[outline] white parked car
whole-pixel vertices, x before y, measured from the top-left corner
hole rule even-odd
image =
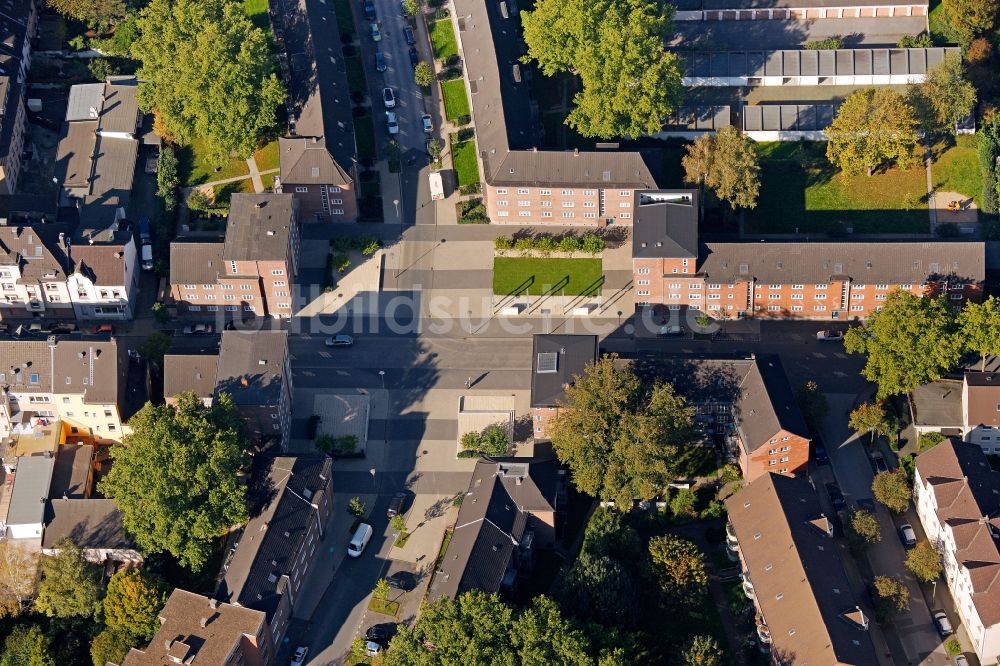
[[[433,122],[431,116],[428,114],[423,114],[421,118],[422,127],[424,132],[429,134],[433,132]]]
[[[290,666],[301,666],[304,664],[306,657],[308,653],[308,648],[304,646],[296,647],[293,658],[291,662]]]
[[[399,132],[399,128],[396,113],[387,110],[386,115],[386,122],[387,130],[390,135],[397,135]]]
[[[900,526],[899,528],[902,541],[906,547],[912,547],[916,545],[917,539],[914,531],[911,525],[907,523]]]
[[[817,332],[816,336],[817,340],[824,341],[838,341],[843,339],[843,332],[832,330],[826,330]]]
[[[943,610],[940,610],[933,613],[933,617],[937,630],[942,637],[950,636],[953,632],[953,629],[947,616]]]
[[[382,97],[384,105],[386,109],[390,109],[395,108],[396,104],[396,100],[393,91],[391,87],[384,87],[382,91]]]

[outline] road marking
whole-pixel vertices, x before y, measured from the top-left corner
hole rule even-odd
[[[833,355],[836,357],[842,359],[847,359],[848,355],[844,353],[838,352]]]
[[[826,354],[819,352],[812,352],[812,355],[817,358],[822,359],[826,358]]]
[[[342,370],[336,370],[336,374],[340,376],[350,376],[350,373],[346,371]]]
[[[839,377],[848,377],[847,373],[840,371],[834,371],[833,374]]]
[[[317,355],[318,355],[325,358],[332,358],[332,355],[328,352],[324,351],[320,351]]]

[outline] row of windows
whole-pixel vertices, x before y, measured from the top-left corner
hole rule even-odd
[[[308,193],[309,189],[307,186],[295,186],[295,193]],[[326,187],[327,192],[334,193],[338,193],[342,191],[341,187],[331,186]],[[342,200],[333,200],[337,203],[342,203]]]
[[[516,193],[519,195],[526,195],[530,194],[530,188],[517,188]],[[632,197],[632,190],[620,190],[618,196],[625,197]],[[538,193],[542,196],[552,196],[552,189],[540,189]],[[597,190],[583,190],[582,193],[585,196],[597,196]],[[496,194],[501,195],[508,195],[508,188],[496,188]],[[575,190],[562,190],[561,193],[564,196],[575,196]]]

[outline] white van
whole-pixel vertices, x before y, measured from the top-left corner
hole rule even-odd
[[[366,523],[361,523],[356,530],[347,549],[347,554],[352,557],[356,558],[361,556],[373,533],[373,527]]]
[[[154,267],[152,250],[152,246],[148,243],[144,243],[141,248],[141,262],[143,270],[152,271]]]

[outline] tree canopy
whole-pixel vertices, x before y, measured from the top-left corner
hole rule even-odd
[[[854,175],[864,173],[871,175],[875,169],[890,161],[894,162],[901,168],[908,168],[916,163],[916,151],[919,141],[918,129],[919,123],[914,111],[901,94],[890,88],[870,88],[854,92],[844,100],[828,130],[827,158],[845,173]]]
[[[82,549],[67,539],[58,545],[58,554],[41,558],[39,568],[41,574],[35,606],[40,611],[51,617],[63,618],[78,617],[88,618],[94,615],[100,601],[102,568],[86,560]]]
[[[69,18],[79,21],[92,28],[106,29],[112,25],[119,19],[126,15],[126,0],[46,0],[46,4],[57,12]]]
[[[197,571],[207,561],[215,541],[230,528],[247,519],[246,490],[238,477],[245,460],[239,419],[231,398],[224,393],[208,408],[195,395],[189,392],[177,396],[177,407],[147,403],[129,422],[134,434],[125,437],[124,445],[111,448],[114,465],[98,487],[104,495],[115,500],[124,517],[124,525],[144,550],[153,552],[168,551],[183,564]]]
[[[886,622],[893,614],[907,611],[909,599],[909,590],[901,579],[887,576],[876,576],[874,580],[874,595],[876,619],[881,622]]]
[[[942,0],[949,26],[957,39],[965,45],[971,42],[973,38],[992,29],[1000,12],[1000,2],[996,0]]]
[[[681,68],[679,58],[665,49],[665,41],[672,33],[673,6],[652,0],[538,0],[533,11],[522,12],[521,17],[528,52],[524,61],[536,61],[543,74],[549,77],[561,72],[574,73],[580,80],[583,88],[574,98],[575,107],[565,122],[584,136],[601,138],[636,137],[661,131],[665,118],[677,107],[681,98]]]
[[[950,131],[954,132],[957,124],[968,116],[973,111],[977,96],[975,87],[966,79],[962,58],[957,54],[947,54],[942,61],[928,71],[925,81],[922,85],[922,92],[933,110],[938,122],[947,126]]]
[[[127,632],[105,628],[92,640],[90,648],[91,656],[94,666],[105,666],[109,662],[116,664],[121,664],[130,648],[136,646],[136,639]]]
[[[957,318],[962,340],[968,350],[978,353],[981,357],[982,369],[985,369],[986,356],[1000,354],[1000,301],[991,295],[983,303],[968,302],[964,305]]]
[[[928,583],[940,578],[943,568],[942,559],[940,554],[929,541],[921,541],[918,545],[908,552],[905,565],[918,579]]]
[[[614,357],[605,357],[588,367],[582,376],[566,389],[566,409],[561,411],[550,430],[553,447],[560,460],[569,466],[575,485],[582,491],[628,507],[635,498],[648,500],[660,496],[668,483],[679,475],[692,473],[688,460],[694,439],[693,410],[668,384],[656,383],[647,391],[631,368],[618,366]]]
[[[682,603],[692,601],[696,603],[707,590],[708,578],[705,557],[695,543],[679,537],[667,535],[652,538],[649,543],[649,550],[652,562],[653,572],[659,582],[661,590],[674,601]]]
[[[0,618],[19,615],[30,603],[35,591],[38,559],[38,555],[17,541],[7,539],[0,542]]]
[[[705,133],[687,146],[687,154],[681,159],[685,172],[685,181],[694,184],[703,184],[713,191],[720,199],[729,203],[732,208],[756,208],[760,186],[760,169],[758,153],[752,141],[733,126],[727,126],[714,133]]]
[[[723,657],[723,653],[718,643],[713,637],[704,635],[697,635],[692,638],[686,646],[682,654],[682,662],[683,666],[717,666],[722,663]]]
[[[865,509],[857,509],[851,512],[851,529],[854,534],[861,538],[864,542],[871,543],[877,543],[881,538],[880,527],[877,518],[872,512]]]
[[[4,641],[2,656],[0,654],[0,666],[56,666],[56,662],[52,655],[49,642],[41,628],[37,625],[17,624]]]
[[[870,433],[873,441],[876,434],[886,436],[893,434],[897,426],[895,416],[890,416],[883,402],[867,402],[861,404],[849,414],[849,424],[851,428],[860,433]]]
[[[110,580],[102,604],[105,623],[109,629],[121,631],[138,638],[149,640],[159,627],[158,614],[166,602],[166,585],[161,579],[142,570],[130,570],[116,573]]]
[[[154,111],[163,130],[181,145],[188,145],[196,139],[207,142],[215,158],[220,160],[234,153],[243,158],[252,154],[263,134],[275,125],[277,107],[284,99],[284,90],[274,71],[267,35],[249,20],[241,3],[228,0],[152,0],[141,12],[138,22],[141,36],[132,44],[132,55],[143,63],[138,72],[140,106],[147,112]]]
[[[937,379],[957,363],[962,353],[962,343],[953,333],[955,328],[950,306],[944,298],[919,297],[908,292],[897,291],[890,293],[882,310],[871,314],[863,326],[851,328],[844,337],[845,350],[851,353],[867,353],[867,363],[862,372],[866,378],[878,384],[877,398],[883,399],[892,395],[907,393],[920,385]]]
[[[904,513],[908,507],[911,494],[910,486],[904,469],[898,468],[891,471],[875,475],[872,485],[874,498],[898,515]]]

